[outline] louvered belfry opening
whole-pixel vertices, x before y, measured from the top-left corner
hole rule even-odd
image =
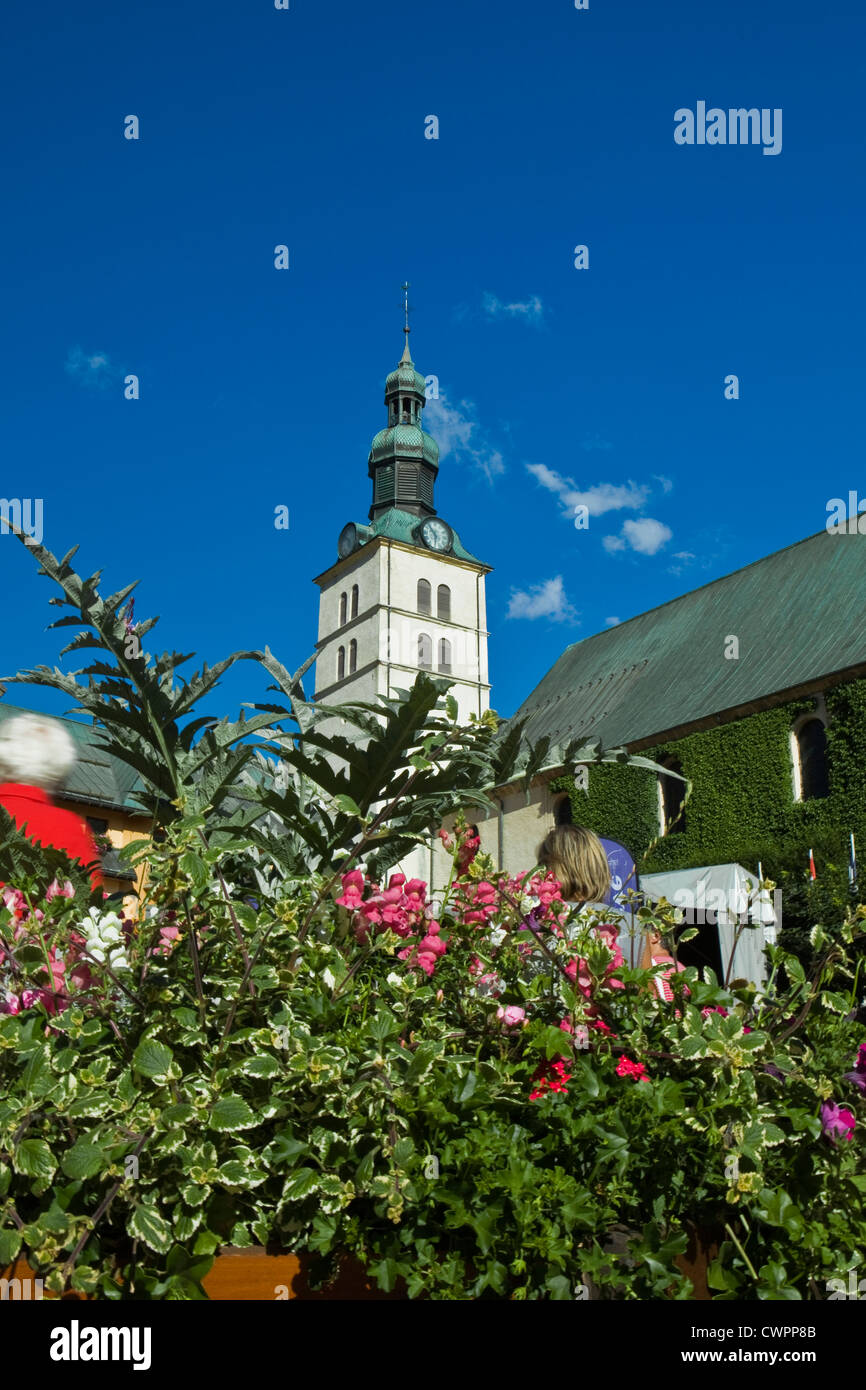
[[[403,356],[397,368],[388,376],[385,387],[386,425],[374,438],[368,460],[368,473],[373,483],[373,494],[369,517],[373,521],[391,508],[397,508],[422,518],[435,514],[434,488],[438,467],[438,447],[434,439],[423,430],[422,415],[426,401],[425,380],[416,369],[409,353],[408,336]]]

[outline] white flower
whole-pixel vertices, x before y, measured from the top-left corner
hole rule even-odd
[[[86,951],[97,961],[115,971],[129,969],[124,947],[123,923],[115,912],[101,913],[98,908],[90,908],[88,919],[79,924],[86,937]]]

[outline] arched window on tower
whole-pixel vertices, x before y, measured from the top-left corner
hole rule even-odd
[[[352,586],[351,595],[351,617],[354,618],[358,616],[359,594],[359,586],[356,584]]]
[[[422,578],[418,580],[417,587],[417,610],[419,614],[431,615],[431,586],[428,580]]]
[[[339,646],[337,656],[337,680],[342,681],[345,677],[345,670],[346,656],[345,647]]]
[[[444,584],[440,584],[437,589],[437,615],[440,620],[451,621],[451,592],[449,586]]]
[[[438,672],[445,674],[452,674],[452,659],[451,644],[449,640],[442,638],[438,644]]]
[[[349,646],[349,673],[351,674],[356,671],[357,663],[357,640],[351,639]]]
[[[339,611],[339,625],[341,626],[345,625],[347,618],[347,592],[342,592],[340,596]]]
[[[418,638],[418,665],[421,670],[432,670],[432,663],[433,655],[432,640],[430,636],[422,633]]]
[[[659,817],[662,834],[686,833],[686,817],[682,810],[686,795],[686,783],[680,779],[683,774],[682,766],[676,758],[658,758],[659,764],[679,776],[668,776],[662,775],[658,776],[659,799]]]
[[[823,720],[816,716],[810,716],[796,726],[792,736],[792,749],[794,768],[794,781],[795,799],[802,801],[827,797],[829,793],[826,729]]]

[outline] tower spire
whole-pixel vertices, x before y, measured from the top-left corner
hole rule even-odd
[[[404,299],[403,305],[405,318],[405,325],[403,329],[405,335],[405,343],[401,362],[408,363],[412,361],[409,349],[409,335],[411,331],[409,319],[410,311],[410,307],[408,294],[410,286],[409,282],[405,282],[401,287],[403,293]]]
[[[435,478],[438,472],[439,451],[435,440],[423,430],[422,414],[426,401],[426,380],[415,367],[409,350],[410,314],[407,283],[402,286],[405,342],[403,355],[396,369],[388,375],[385,385],[385,402],[387,409],[387,424],[374,438],[368,461],[368,473],[373,482],[373,498],[369,516],[373,521],[393,507],[423,517],[436,515],[433,495]]]

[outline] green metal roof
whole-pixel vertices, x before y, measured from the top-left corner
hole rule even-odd
[[[415,368],[411,360],[404,359],[396,369],[387,376],[385,387],[385,394],[386,402],[392,395],[402,391],[410,391],[424,398],[426,391],[426,384],[425,379]]]
[[[384,428],[376,434],[372,442],[369,459],[374,464],[390,458],[411,459],[424,459],[434,466],[438,466],[439,458],[439,447],[434,438],[416,425],[400,424]]]
[[[117,809],[126,809],[133,813],[145,814],[133,794],[136,789],[143,789],[143,784],[137,772],[100,746],[97,730],[92,724],[48,714],[48,718],[57,718],[75,742],[78,756],[66,782],[57,794],[61,799],[65,798]],[[0,721],[25,713],[44,713],[10,705],[0,700]]]
[[[414,534],[421,522],[421,518],[396,507],[391,507],[370,524],[357,524],[358,535],[363,545],[376,536],[380,536],[399,541],[421,549],[425,549],[416,539]],[[453,547],[450,553],[456,558],[480,565],[484,563],[466,550],[452,526],[453,538]]]
[[[825,530],[663,605],[568,647],[513,718],[528,716],[525,738],[533,743],[546,735],[558,749],[573,739],[599,738],[606,747],[633,744],[866,663],[866,535],[830,534]],[[732,635],[739,639],[739,659],[724,658],[726,639]]]

